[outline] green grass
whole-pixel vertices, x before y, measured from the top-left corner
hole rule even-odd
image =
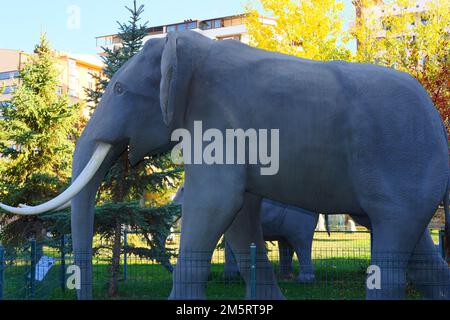
[[[316,272],[316,282],[312,284],[300,284],[295,281],[298,273],[298,265],[295,257],[294,262],[294,278],[289,280],[279,279],[280,288],[287,299],[365,299],[365,288],[366,270],[370,260],[370,236],[366,233],[334,233],[331,238],[325,233],[316,233],[313,245],[313,260]],[[172,285],[172,276],[166,269],[152,261],[129,257],[127,280],[123,280],[123,268],[119,283],[119,299],[154,300],[165,300],[169,296]],[[221,299],[240,300],[244,298],[245,288],[243,281],[238,278],[228,282],[223,277],[223,266],[224,256],[222,250],[216,250],[213,256],[210,277],[207,286],[207,298],[212,300]],[[31,299],[31,290],[27,276],[29,268],[29,264],[7,265],[5,271],[4,299]],[[75,292],[67,290],[63,292],[60,287],[61,269],[58,260],[42,282],[36,282],[34,290],[36,299],[61,300],[76,299]],[[109,273],[108,259],[102,256],[94,261],[94,298],[100,300],[108,299],[107,292]],[[274,243],[268,243],[269,257],[277,269],[278,249]],[[408,287],[407,294],[409,299],[421,298],[414,290]],[[47,256],[60,257],[54,249],[46,248],[44,252]],[[433,231],[433,239],[437,241],[438,233]],[[175,247],[179,244],[177,240],[169,246]]]
[[[299,284],[294,280],[279,280],[280,288],[287,299],[365,299],[365,270],[368,263],[367,259],[353,260],[338,258],[329,259],[315,260],[316,274],[317,281],[313,284]],[[172,277],[163,267],[153,264],[128,265],[128,279],[119,281],[119,299],[146,300],[165,300],[169,296],[172,285]],[[207,286],[207,297],[212,300],[221,299],[239,300],[244,299],[245,287],[240,278],[230,281],[223,280],[223,264],[212,264],[210,279]],[[36,282],[35,291],[35,299],[62,300],[76,299],[75,292],[67,290],[63,292],[59,287],[60,280],[60,269],[58,265],[53,267],[42,283]],[[30,298],[31,290],[27,286],[26,275],[27,266],[17,266],[13,268],[7,268],[5,275],[5,299],[23,299]],[[96,264],[94,268],[94,298],[100,300],[107,300],[108,264]],[[409,289],[409,298],[417,298],[418,294]],[[297,267],[294,272],[298,272]]]

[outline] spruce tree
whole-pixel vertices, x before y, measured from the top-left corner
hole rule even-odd
[[[58,77],[57,60],[44,34],[42,33],[39,44],[35,47],[34,54],[30,56],[30,60],[19,73],[19,80],[10,104],[2,104],[0,108],[2,116],[0,120],[0,153],[2,154],[0,188],[2,202],[16,206],[20,204],[35,205],[52,198],[59,194],[69,183],[71,172],[71,160],[78,128],[77,124],[80,120],[81,113],[79,104],[70,105],[67,95],[57,95]],[[2,214],[2,242],[11,245],[21,245],[32,236],[40,240],[45,237],[46,229],[44,222],[40,217],[20,217]]]
[[[167,266],[171,254],[165,250],[163,240],[168,234],[174,219],[180,215],[180,207],[168,204],[169,196],[178,185],[181,177],[181,168],[174,166],[167,155],[147,158],[135,168],[131,167],[128,160],[128,154],[124,153],[111,169],[100,189],[99,198],[100,206],[96,210],[96,232],[109,243],[108,249],[112,254],[108,292],[110,297],[115,297],[118,293],[117,281],[120,264],[120,255],[123,250],[121,241],[122,229],[126,226],[142,234],[149,249],[144,247],[128,247],[127,250],[143,257],[154,259]],[[118,34],[123,46],[118,50],[103,48],[105,52],[103,59],[105,64],[103,77],[98,87],[93,90],[87,90],[90,102],[98,103],[109,81],[120,68],[142,48],[144,38],[147,34],[147,22],[140,25],[141,17],[144,11],[144,5],[138,6],[134,0],[133,8],[126,7],[130,15],[129,21],[125,23],[118,22],[119,30]]]

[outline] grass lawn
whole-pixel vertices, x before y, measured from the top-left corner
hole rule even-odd
[[[316,233],[313,245],[313,260],[316,272],[316,282],[312,284],[298,284],[294,278],[289,280],[278,279],[280,287],[287,299],[365,299],[365,271],[369,264],[370,258],[370,237],[368,233],[334,233],[331,238],[325,233]],[[128,257],[127,280],[121,275],[119,285],[119,299],[128,299],[163,300],[168,298],[172,285],[172,275],[164,268],[154,262],[134,257]],[[24,299],[31,298],[33,290],[35,299],[76,299],[75,292],[67,290],[63,292],[60,287],[61,283],[61,271],[60,262],[58,259],[55,264],[42,282],[35,282],[34,290],[31,289],[28,276],[29,265],[18,262],[14,265],[7,265],[4,274],[4,299]],[[213,256],[210,278],[207,287],[207,299],[222,299],[239,300],[244,298],[245,287],[242,281],[238,278],[231,281],[223,279],[223,250],[216,250]],[[107,299],[107,287],[109,276],[109,267],[105,258],[101,257],[94,262],[94,299]],[[275,243],[268,243],[269,256],[276,269],[278,258],[278,249]],[[414,299],[420,296],[409,286],[407,292],[409,298]],[[294,257],[294,275],[298,274],[298,263]],[[57,255],[46,250],[45,254],[57,257]],[[170,245],[174,247],[178,244],[177,239]],[[433,234],[433,238],[437,241],[437,234]],[[70,261],[66,261],[66,265],[70,265]]]

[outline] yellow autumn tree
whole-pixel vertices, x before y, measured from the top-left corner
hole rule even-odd
[[[347,59],[351,52],[345,47],[349,38],[343,28],[343,12],[344,6],[343,2],[334,0],[259,0],[262,11],[255,10],[255,4],[247,5],[247,18],[246,23],[250,38],[250,45],[263,49],[315,60]],[[263,20],[263,16],[272,18]]]
[[[384,5],[374,5],[375,0],[355,0],[353,4],[357,6],[359,14],[351,31],[357,40],[358,48],[354,56],[354,61],[376,63],[389,67],[395,68],[409,73],[419,80],[428,92],[439,111],[450,133],[450,126],[449,122],[450,108],[450,0],[428,0],[425,4],[411,0],[398,0],[384,1]]]

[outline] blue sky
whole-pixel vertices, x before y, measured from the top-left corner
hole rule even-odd
[[[96,36],[111,34],[117,31],[117,20],[122,22],[128,18],[128,12],[124,9],[125,5],[132,6],[132,0],[16,0],[2,0],[2,12],[0,22],[0,29],[2,33],[0,40],[0,48],[18,49],[30,52],[39,38],[40,32],[45,31],[54,48],[58,50],[74,53],[95,54],[96,45],[95,40]],[[181,21],[189,18],[196,19],[201,19],[242,13],[248,0],[141,0],[137,1],[145,5],[145,11],[143,15],[143,20],[150,20],[149,25],[158,25]],[[77,20],[70,20],[68,10],[74,6],[80,9],[79,28],[68,28],[68,20],[76,23]],[[351,0],[343,0],[346,5],[345,16],[348,22],[353,12]]]

